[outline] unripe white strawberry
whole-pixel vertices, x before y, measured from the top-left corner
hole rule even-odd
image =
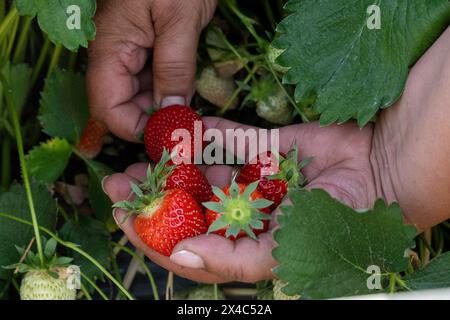
[[[53,277],[45,270],[32,270],[25,274],[20,287],[20,294],[21,300],[76,300],[76,289],[69,288],[65,279],[57,279]]]
[[[274,286],[273,290],[274,294],[274,300],[299,300],[301,296],[297,295],[293,296],[289,296],[282,292],[281,290],[286,284],[285,282],[278,280],[273,280],[273,284]]]
[[[276,48],[270,45],[267,52],[267,57],[273,69],[278,72],[284,74],[288,72],[290,68],[282,66],[276,62],[276,59],[286,50]]]
[[[293,120],[294,116],[294,110],[285,94],[282,90],[278,90],[273,94],[271,94],[262,100],[257,101],[256,106],[257,104],[256,112],[260,117],[272,123],[280,125],[286,125],[290,124]]]
[[[232,77],[225,78],[221,78],[213,67],[205,67],[201,73],[200,77],[197,82],[197,91],[200,95],[203,98],[214,105],[221,108],[225,106],[229,101],[235,91],[237,87]],[[235,109],[238,105],[238,99],[234,99],[234,100],[228,108],[228,110]]]

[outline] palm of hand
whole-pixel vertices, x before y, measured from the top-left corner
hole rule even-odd
[[[296,140],[302,158],[314,156],[314,161],[302,171],[309,182],[306,188],[322,188],[339,200],[355,208],[366,208],[371,206],[376,198],[376,185],[370,159],[373,129],[370,125],[362,130],[352,123],[341,126],[335,125],[321,129],[316,123],[290,126],[280,129],[280,152],[287,152]],[[146,254],[149,258],[163,267],[187,278],[204,283],[209,282],[218,283],[232,281],[254,282],[272,277],[271,270],[276,264],[270,252],[275,245],[271,232],[259,235],[258,243],[246,237],[234,242],[216,235],[204,235],[186,240],[178,244],[171,258],[164,257],[149,248],[142,242],[134,231],[132,218],[120,226],[132,243]],[[141,180],[145,175],[147,164],[142,163],[130,166],[124,173],[111,176],[104,183],[105,191],[114,203],[128,198],[130,193],[130,181]],[[230,183],[232,167],[218,165],[203,169],[211,184],[220,186]],[[205,118],[206,126],[224,131],[225,129],[244,128],[240,124],[217,118]],[[120,222],[124,212],[117,211],[116,217]],[[276,226],[275,219],[272,219],[271,230]]]

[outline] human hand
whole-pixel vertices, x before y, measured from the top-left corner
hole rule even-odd
[[[193,0],[189,1],[179,0],[100,0],[98,4],[98,8],[95,20],[97,31],[96,39],[89,45],[89,64],[87,74],[87,82],[89,101],[92,116],[105,123],[111,132],[126,140],[137,142],[148,118],[146,111],[153,106],[165,106],[173,104],[188,105],[193,94],[193,84],[195,79],[197,48],[200,34],[213,15],[218,0]]]
[[[369,126],[362,130],[352,123],[341,126],[319,127],[317,123],[290,126],[280,129],[280,151],[286,153],[296,140],[302,158],[312,156],[315,160],[302,171],[309,181],[308,188],[323,188],[336,198],[353,207],[362,208],[369,208],[377,197],[370,160],[370,150],[373,128]],[[147,247],[140,239],[134,229],[132,217],[123,222],[126,212],[116,209],[114,213],[116,220],[131,242],[152,260],[163,267],[181,276],[203,283],[219,283],[232,281],[251,282],[272,278],[271,270],[276,264],[270,253],[275,245],[271,232],[260,234],[257,242],[249,238],[241,238],[234,242],[217,235],[204,235],[184,240],[175,247],[171,258],[163,256]],[[105,179],[102,186],[113,202],[125,200],[130,196],[130,183],[144,179],[148,164],[141,163],[130,166],[124,173],[116,174]],[[218,165],[203,168],[210,183],[221,187],[230,183],[233,167]],[[218,118],[204,118],[206,127],[219,129],[225,134],[226,129],[248,128],[239,124]],[[276,222],[273,218],[270,227],[272,231],[276,226]],[[248,143],[255,145],[255,140]]]

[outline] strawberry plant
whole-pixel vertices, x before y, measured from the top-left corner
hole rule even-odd
[[[302,123],[311,130],[320,125],[327,131],[353,121],[361,128],[369,128],[377,123],[381,110],[391,108],[402,96],[411,69],[444,32],[450,21],[450,6],[447,0],[375,1],[381,12],[381,27],[367,25],[373,0],[292,0],[282,1],[262,0],[257,6],[233,0],[221,0],[213,19],[200,37],[196,91],[189,105],[172,105],[159,110],[154,100],[139,94],[131,104],[150,103],[140,117],[148,122],[140,137],[144,144],[133,144],[115,137],[98,113],[90,112],[87,85],[91,91],[98,83],[86,83],[87,48],[96,37],[94,18],[97,8],[96,0],[6,0],[0,4],[0,299],[109,299],[162,298],[164,290],[170,299],[174,281],[172,273],[161,279],[162,270],[135,248],[120,227],[130,223],[138,238],[151,250],[167,259],[182,240],[195,238],[254,243],[269,235],[277,243],[271,254],[277,265],[271,272],[277,278],[258,282],[245,297],[282,300],[323,299],[385,292],[390,293],[450,287],[450,223],[443,222],[418,234],[416,227],[405,223],[400,204],[377,200],[365,209],[354,209],[335,198],[340,193],[316,177],[333,175],[332,170],[321,170],[322,137],[304,135],[321,147],[311,154],[298,148],[305,141],[296,141],[289,152],[270,151],[235,169],[232,179],[219,187],[209,183],[217,180],[196,157],[210,142],[180,144],[172,135],[177,131],[204,137],[207,123],[201,116],[216,116],[263,128],[272,129]],[[127,200],[113,204],[105,190],[106,178],[137,162],[146,162],[147,175],[138,181],[138,164],[125,172],[133,181]],[[174,294],[173,299],[232,299],[240,289],[189,283],[177,277],[175,281],[187,286]],[[352,135],[344,135],[329,148],[338,153],[356,141]],[[69,288],[66,282],[74,270],[79,270],[79,288]],[[338,188],[345,185],[351,166],[339,172]],[[125,210],[129,216],[123,221],[114,221],[112,210]],[[145,291],[140,293],[132,284],[142,279],[145,274]],[[150,81],[140,73],[136,82],[148,88]],[[189,161],[179,164],[174,155]],[[132,115],[124,112],[121,116],[123,121]],[[284,134],[283,139],[299,138]]]

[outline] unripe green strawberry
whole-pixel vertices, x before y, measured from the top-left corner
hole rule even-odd
[[[20,294],[21,300],[76,300],[76,289],[69,288],[65,279],[55,278],[50,275],[48,271],[44,270],[32,270],[25,274],[20,287]]]
[[[288,72],[290,68],[282,66],[276,62],[276,59],[286,50],[276,48],[270,45],[267,52],[267,57],[273,69],[278,72],[284,74]]]
[[[281,290],[285,285],[286,287],[286,283],[280,280],[273,280],[273,284],[274,286],[273,290],[274,294],[274,300],[299,300],[301,296],[297,295],[293,296],[289,296],[282,292]]]
[[[237,87],[232,77],[227,78],[223,78],[219,77],[219,76],[214,68],[210,66],[205,68],[201,73],[200,77],[197,82],[197,91],[201,97],[216,106],[222,108],[228,103],[230,103],[229,99],[230,100]],[[235,109],[238,105],[238,99],[234,99],[229,106],[228,109],[229,110]]]
[[[260,117],[272,123],[280,125],[286,125],[290,124],[293,120],[294,116],[294,110],[285,94],[282,90],[277,90],[275,93],[268,96],[264,99],[257,101],[257,105],[256,112]]]

